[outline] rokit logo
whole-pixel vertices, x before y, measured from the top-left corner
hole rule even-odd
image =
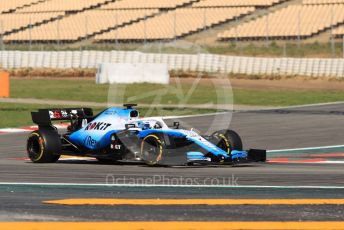
[[[92,138],[91,136],[87,136],[84,141],[84,143],[86,146],[90,146],[95,147],[97,145],[97,141],[93,139]]]
[[[110,128],[111,124],[102,122],[93,122],[89,123],[86,127],[85,130],[106,130],[109,126]]]

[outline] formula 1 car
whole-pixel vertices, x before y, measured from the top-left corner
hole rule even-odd
[[[101,162],[110,163],[126,160],[133,160],[142,161],[149,165],[181,165],[204,164],[235,164],[243,162],[266,162],[266,150],[254,150],[242,151],[242,140],[237,133],[231,130],[220,130],[209,136],[200,135],[196,131],[179,129],[179,122],[174,122],[172,127],[168,127],[162,118],[155,117],[147,118],[140,118],[138,110],[133,107],[137,104],[124,104],[125,108],[108,108],[94,117],[92,109],[88,108],[42,109],[31,113],[33,122],[38,125],[38,130],[32,132],[27,139],[27,150],[29,158],[35,163],[52,163],[57,161],[61,155],[85,156],[94,157]],[[70,121],[66,134],[60,134],[52,121],[64,121]]]

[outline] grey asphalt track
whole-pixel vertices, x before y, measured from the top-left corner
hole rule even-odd
[[[146,182],[165,185],[193,183],[195,185],[239,185],[282,186],[278,188],[211,188],[197,187],[193,188],[157,187],[90,187],[19,185],[0,185],[0,220],[206,220],[343,220],[344,207],[340,205],[266,206],[172,206],[157,207],[145,206],[66,206],[42,204],[44,200],[87,197],[94,198],[254,198],[344,198],[344,189],[334,188],[288,188],[283,186],[344,186],[344,164],[284,164],[270,163],[236,167],[224,166],[202,167],[148,167],[144,165],[106,165],[93,161],[61,161],[55,164],[34,164],[24,160],[26,134],[1,134],[0,139],[0,182],[70,183],[103,184],[107,182],[126,183],[139,183]],[[278,110],[234,112],[230,127],[241,134],[245,147],[272,149],[335,145],[344,144],[344,104],[327,105]],[[217,117],[207,116],[185,118],[181,120],[186,127],[192,126],[201,131],[210,133],[215,130],[227,127],[229,114],[223,114]],[[209,127],[214,119],[216,123]]]

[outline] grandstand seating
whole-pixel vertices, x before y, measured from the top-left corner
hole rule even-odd
[[[335,37],[340,37],[341,39],[344,35],[344,25],[343,25],[339,26],[340,27],[334,29],[333,32],[333,33]]]
[[[115,0],[45,0],[45,1],[38,4],[31,5],[31,6],[16,10],[16,12],[47,12],[66,11],[80,11],[91,8],[101,6],[102,4],[114,1]]]
[[[158,10],[118,10],[116,11],[93,10],[67,16],[62,19],[27,30],[12,34],[4,37],[4,41],[27,41],[30,39],[37,41],[50,41],[55,40],[72,41],[84,37],[121,25],[129,23],[136,20],[150,16],[153,14],[158,12]]]
[[[303,4],[307,5],[308,4],[316,5],[323,4],[343,4],[344,2],[344,0],[303,0]]]
[[[270,6],[284,1],[286,0],[245,0],[239,1],[219,0],[200,0],[202,1],[193,4],[193,7],[227,7],[250,6]]]
[[[34,4],[44,1],[45,0],[4,0],[0,1],[0,13],[4,13],[11,12],[19,8],[20,8]]]
[[[259,39],[267,37],[274,38],[296,38],[299,36],[302,38],[306,38],[316,34],[327,29],[333,25],[344,22],[344,4],[337,5],[291,5],[287,7],[259,18],[240,25],[225,32],[219,34],[218,37],[221,40],[229,40],[237,38],[240,39]]]
[[[94,38],[98,41],[111,40],[146,40],[166,40],[187,35],[213,25],[218,24],[242,15],[247,14],[255,10],[255,7],[238,7],[236,8],[211,8],[207,9],[199,8],[184,8],[166,12],[146,20],[115,30],[110,31],[110,32],[98,35]]]
[[[155,9],[157,8],[162,9],[166,8],[171,9],[188,4],[199,0],[122,0],[118,1],[112,2],[101,7],[103,9]]]
[[[25,28],[29,27],[30,25],[34,25],[49,21],[57,18],[65,14],[62,12],[50,12],[48,13],[37,13],[19,14],[21,15],[15,14],[0,14],[0,34],[5,34]]]
[[[251,13],[260,7],[268,7],[290,0],[0,0],[0,34],[5,42],[17,41],[24,42],[31,40],[44,42],[57,40],[71,42],[92,37],[98,42],[119,40],[120,41],[169,40],[183,37]],[[240,20],[238,25],[218,34],[217,38],[221,41],[232,40],[257,40],[266,38],[273,39],[283,39],[308,38],[328,30],[331,26],[335,28],[333,32],[336,37],[342,37],[344,33],[344,0],[303,0],[291,5],[273,8],[277,10],[245,22]]]

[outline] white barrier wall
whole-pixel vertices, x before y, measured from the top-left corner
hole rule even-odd
[[[142,63],[158,63],[167,64],[169,70],[184,70],[214,72],[239,74],[294,75],[321,76],[344,77],[344,59],[329,59],[309,58],[305,59],[299,58],[274,58],[242,57],[205,54],[196,55],[180,54],[163,54],[143,53],[132,51],[67,51],[53,52],[25,51],[0,51],[0,63],[2,68],[60,68],[64,69],[71,68],[96,68],[101,63],[129,63],[133,64]]]
[[[98,68],[96,78],[96,83],[99,84],[112,83],[110,84],[117,83],[126,83],[124,84],[133,83],[146,83],[165,84],[169,84],[169,73],[168,68],[166,64],[162,64],[140,63],[135,64],[129,63],[101,63]]]

